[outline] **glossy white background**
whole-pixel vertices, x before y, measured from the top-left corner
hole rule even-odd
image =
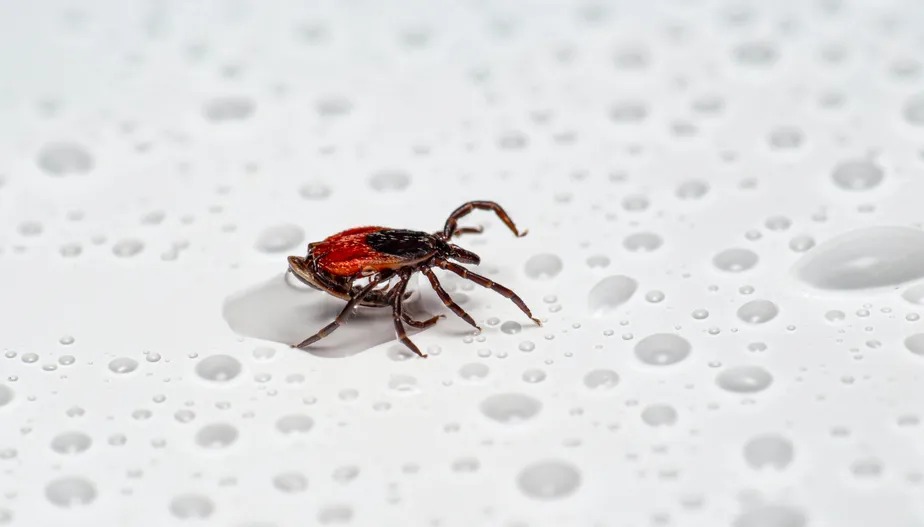
[[[651,2],[348,2],[21,1],[0,6],[0,423],[0,525],[225,525],[642,526],[823,527],[924,525],[921,409],[924,338],[919,315],[924,299],[924,237],[919,196],[924,192],[924,11],[913,1]],[[362,313],[309,353],[288,348],[326,323],[343,302],[284,283],[285,257],[338,230],[370,224],[436,231],[453,208],[470,199],[496,199],[530,235],[516,239],[488,213],[474,213],[463,223],[487,228],[458,242],[483,257],[479,271],[519,292],[545,324],[537,329],[505,298],[446,275],[445,286],[485,329],[478,336],[441,305],[422,278],[414,310],[448,315],[437,326],[412,337],[432,357],[419,360],[394,342],[388,313]]]

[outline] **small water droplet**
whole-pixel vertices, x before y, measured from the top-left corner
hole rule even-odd
[[[737,366],[725,370],[718,374],[716,378],[716,382],[719,387],[730,392],[741,393],[753,393],[761,391],[769,387],[773,383],[773,378],[769,372],[760,366]]]
[[[549,279],[553,278],[559,274],[563,267],[563,262],[559,257],[553,254],[544,253],[535,255],[529,258],[525,265],[525,272],[528,277],[534,279]]]
[[[215,509],[213,501],[205,495],[199,494],[184,494],[173,497],[169,504],[169,511],[175,517],[181,519],[202,519],[210,517],[213,513]]]
[[[636,343],[634,350],[636,357],[642,362],[646,364],[658,366],[669,365],[682,361],[688,356],[691,351],[691,344],[685,339],[676,334],[660,333],[647,336]]]
[[[592,390],[608,390],[617,386],[619,382],[619,376],[615,371],[607,369],[597,369],[585,374],[583,381],[585,386]]]
[[[51,503],[57,506],[66,508],[88,504],[94,501],[97,495],[96,487],[93,483],[82,477],[61,477],[48,483],[45,488],[45,496]]]
[[[214,423],[202,427],[197,433],[195,440],[200,447],[211,449],[227,448],[237,440],[239,433],[236,427],[226,423]]]
[[[209,381],[220,382],[226,382],[231,380],[238,376],[242,370],[242,364],[235,358],[227,355],[221,354],[207,357],[199,361],[196,365],[195,370],[197,375],[201,378]]]
[[[871,160],[863,159],[857,160],[849,160],[838,163],[834,168],[831,175],[833,181],[836,186],[842,190],[855,191],[863,191],[871,189],[880,185],[884,178],[884,170]]]
[[[479,407],[482,413],[487,417],[495,421],[508,424],[517,423],[530,419],[540,412],[542,406],[541,402],[533,397],[517,393],[504,393],[492,395],[483,400]]]
[[[82,145],[71,142],[56,142],[43,145],[37,154],[37,164],[46,174],[59,177],[64,176],[86,174],[94,168],[94,160],[89,150]]]
[[[717,268],[723,271],[736,273],[748,270],[752,268],[758,263],[759,259],[758,255],[754,252],[748,249],[740,248],[730,248],[722,251],[714,256],[713,261],[713,265]]]
[[[791,440],[774,433],[769,433],[753,437],[744,445],[744,456],[747,463],[754,469],[761,469],[765,467],[769,467],[781,470],[787,467],[792,462],[794,450]]]
[[[773,319],[778,315],[779,311],[778,307],[773,302],[766,300],[754,300],[746,303],[737,309],[737,315],[740,320],[752,324],[760,324],[765,323]]]
[[[134,359],[127,357],[121,357],[111,360],[108,366],[110,371],[119,374],[123,374],[132,372],[136,370],[138,366],[138,362]]]
[[[629,277],[621,275],[613,275],[605,278],[596,284],[591,290],[588,297],[588,303],[590,311],[597,316],[605,315],[613,312],[618,307],[630,299],[634,294],[639,284],[633,279]]]
[[[293,224],[281,224],[268,227],[260,232],[255,243],[256,249],[262,252],[269,253],[278,253],[287,251],[295,248],[304,241],[305,234],[302,228]]]

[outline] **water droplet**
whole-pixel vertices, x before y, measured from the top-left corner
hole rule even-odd
[[[287,251],[293,249],[303,242],[305,235],[304,230],[299,226],[292,224],[282,224],[269,227],[260,232],[255,243],[256,249],[262,252],[269,253],[278,253]]]
[[[64,176],[86,174],[94,168],[94,160],[90,152],[82,145],[70,142],[56,142],[45,144],[39,151],[37,157],[37,166],[47,174],[53,176]]]
[[[807,235],[800,235],[793,238],[789,243],[789,248],[796,252],[805,252],[814,247],[815,243],[814,239]]]
[[[476,381],[484,379],[489,373],[489,367],[481,363],[468,363],[459,368],[459,376],[466,380],[474,380]]]
[[[239,121],[249,118],[254,112],[256,108],[256,103],[251,97],[230,95],[212,98],[203,105],[202,113],[207,120],[215,123],[219,123],[231,121]]]
[[[306,490],[308,486],[308,480],[304,475],[298,472],[288,471],[276,475],[273,479],[273,484],[275,488],[283,492],[289,493],[302,492]]]
[[[521,470],[517,477],[517,483],[520,490],[528,497],[543,500],[560,499],[573,494],[581,484],[581,474],[575,466],[567,462],[556,460],[547,460],[533,463]]]
[[[664,404],[654,404],[648,406],[642,411],[641,416],[643,422],[650,426],[656,427],[661,426],[671,426],[675,424],[678,416],[677,412],[672,406]]]
[[[609,116],[612,121],[619,124],[636,123],[645,119],[648,115],[648,107],[644,101],[636,100],[625,100],[616,102],[612,105],[609,111]]]
[[[924,277],[924,232],[913,228],[890,226],[878,226],[851,231],[825,242],[806,253],[793,267],[794,275],[809,286],[824,290],[853,290],[896,285]]]
[[[719,387],[730,392],[741,393],[752,393],[761,391],[769,387],[773,383],[773,378],[769,372],[760,366],[737,366],[725,370],[718,374],[716,378],[716,382]]]
[[[381,170],[372,174],[369,180],[369,184],[374,190],[382,192],[397,191],[403,191],[410,185],[411,179],[410,175],[406,172],[401,170]]]
[[[646,293],[645,298],[647,302],[654,303],[659,303],[664,300],[665,296],[664,293],[658,290],[653,290]]]
[[[226,423],[214,423],[202,427],[197,433],[195,439],[196,443],[203,448],[218,449],[228,447],[237,440],[239,433],[236,427]]]
[[[883,471],[884,467],[883,462],[877,458],[869,457],[858,459],[852,463],[850,469],[855,477],[866,478],[870,478],[879,477]]]
[[[351,522],[353,516],[353,512],[352,508],[346,505],[327,505],[320,509],[317,518],[319,523],[323,525],[340,524],[345,524]]]
[[[661,333],[647,336],[636,343],[634,350],[636,357],[642,362],[646,364],[659,366],[673,364],[682,361],[688,356],[691,351],[691,345],[686,339],[675,334]]]
[[[134,256],[141,252],[144,248],[144,244],[140,239],[128,238],[120,240],[114,244],[112,251],[117,257],[126,258]]]
[[[4,384],[0,384],[0,408],[10,403],[14,398],[14,394],[13,390]]]
[[[715,255],[713,259],[713,265],[720,270],[728,272],[740,272],[748,270],[752,268],[758,263],[759,259],[758,255],[754,252],[748,249],[740,248],[732,248],[723,251]]]
[[[528,383],[536,383],[541,382],[546,379],[546,374],[543,370],[532,368],[524,371],[522,375],[523,380]]]
[[[924,93],[911,96],[905,103],[903,109],[903,116],[908,123],[914,126],[924,126]]]
[[[597,316],[605,315],[613,312],[618,307],[630,299],[637,289],[638,283],[633,279],[629,277],[621,275],[613,275],[605,278],[599,282],[591,289],[588,299],[589,308],[592,313]]]
[[[924,283],[920,283],[909,287],[902,293],[902,298],[907,301],[913,304],[924,306]]]
[[[412,376],[400,374],[394,374],[389,378],[388,385],[389,389],[402,394],[415,394],[421,392],[416,378]]]
[[[51,441],[51,448],[56,452],[62,454],[76,454],[85,451],[91,446],[92,442],[91,438],[87,434],[80,432],[73,431],[71,432],[65,432],[57,434]]]
[[[657,250],[663,244],[663,240],[658,234],[651,232],[641,232],[628,235],[623,242],[624,248],[632,252],[651,252]]]
[[[213,513],[215,508],[214,504],[211,499],[204,495],[200,494],[184,494],[173,497],[169,504],[169,508],[170,512],[174,517],[182,519],[201,519],[210,517]]]
[[[520,333],[522,329],[521,323],[514,321],[507,321],[502,324],[500,328],[503,333],[512,335]]]
[[[754,41],[756,42],[748,42],[737,45],[733,50],[733,54],[735,59],[739,64],[747,66],[758,66],[765,67],[773,65],[778,60],[778,52],[773,44],[769,42]]]
[[[608,390],[614,388],[619,382],[619,376],[615,371],[607,369],[597,369],[585,374],[583,381],[585,386],[592,390]]]
[[[747,463],[754,469],[769,467],[777,469],[784,469],[792,462],[794,450],[791,440],[774,433],[767,433],[752,438],[744,445],[744,456]]]
[[[881,183],[884,178],[884,173],[883,169],[870,160],[862,159],[839,162],[833,169],[831,176],[835,185],[843,190],[854,191],[861,191],[868,190],[877,186]]]
[[[754,300],[746,303],[737,309],[737,315],[740,320],[752,324],[761,324],[769,321],[773,319],[778,315],[779,311],[778,307],[773,302],[766,300]]]
[[[563,267],[563,262],[559,257],[553,254],[544,253],[535,255],[529,258],[525,265],[525,272],[528,277],[534,279],[549,279],[553,278],[559,274]]]
[[[310,182],[302,185],[299,189],[299,193],[302,198],[309,200],[323,200],[330,196],[331,192],[330,187],[323,183],[319,182]]]
[[[119,374],[123,374],[132,372],[136,370],[138,366],[138,362],[134,359],[127,357],[121,357],[111,360],[108,366],[110,371]]]
[[[786,149],[792,149],[799,148],[804,141],[804,134],[801,129],[793,127],[778,127],[771,131],[768,141],[772,148],[781,150]]]
[[[482,401],[479,407],[482,413],[487,417],[495,421],[508,424],[525,421],[535,416],[541,410],[542,406],[540,401],[532,397],[523,394],[515,393],[504,393],[490,396]]]
[[[276,425],[277,430],[284,434],[303,433],[309,432],[314,426],[314,419],[309,416],[302,414],[291,414],[282,417],[277,420]]]
[[[54,505],[67,508],[76,506],[89,504],[95,500],[97,493],[95,485],[88,480],[82,477],[62,477],[52,481],[45,486],[45,496]]]
[[[231,380],[238,376],[242,370],[242,364],[235,358],[227,355],[222,354],[206,357],[197,363],[195,369],[197,375],[201,378],[209,381],[220,382],[226,382]]]
[[[761,505],[744,512],[734,519],[731,527],[805,527],[807,521],[804,513],[800,510],[789,506],[781,505]]]
[[[904,342],[906,348],[913,353],[920,356],[924,356],[924,333],[917,333],[906,338]]]

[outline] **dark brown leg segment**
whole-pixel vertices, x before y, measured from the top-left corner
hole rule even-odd
[[[352,296],[343,309],[338,315],[335,320],[323,328],[314,335],[306,339],[300,343],[291,347],[302,348],[312,344],[325,337],[334,331],[352,315],[353,310],[372,289],[373,289],[384,279],[390,275],[380,274]]]
[[[490,289],[509,299],[537,324],[541,326],[541,321],[533,316],[530,310],[522,299],[511,290],[501,285],[496,283],[485,277],[472,272],[460,265],[443,260],[435,259],[434,263],[440,267],[455,273],[464,278],[472,281],[479,285]]]
[[[477,231],[464,230],[473,228],[469,228],[457,229],[458,220],[476,209],[494,211],[497,215],[513,233],[519,237],[526,236],[527,230],[520,233],[509,216],[499,204],[491,201],[471,201],[462,205],[452,212],[446,222],[443,231],[443,236],[447,239],[453,236],[458,232],[460,234],[464,232],[475,232]]]
[[[444,304],[458,316],[481,332],[481,329],[474,320],[462,307],[455,303],[446,291],[442,287],[436,276],[429,267],[424,267],[420,270],[426,275],[430,282],[432,287]]]
[[[413,327],[421,329],[426,329],[437,323],[440,318],[444,318],[444,315],[437,315],[426,320],[422,321],[418,321],[411,318],[409,314],[402,312],[402,320],[407,324]]]
[[[410,349],[418,355],[422,357],[427,357],[427,354],[423,353],[407,336],[406,331],[402,323],[403,313],[403,308],[404,292],[407,286],[408,275],[403,275],[400,282],[396,287],[398,288],[393,305],[393,313],[395,329],[397,338]]]

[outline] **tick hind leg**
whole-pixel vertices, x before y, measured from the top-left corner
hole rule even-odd
[[[384,279],[389,275],[380,274],[352,296],[343,309],[334,320],[315,334],[296,345],[291,346],[297,348],[302,348],[310,345],[327,336],[335,330],[341,325],[351,316],[354,309],[363,299],[368,294]]]
[[[496,214],[513,233],[519,237],[526,236],[527,230],[520,233],[514,223],[504,209],[498,203],[491,201],[471,201],[462,205],[452,212],[446,222],[442,233],[445,238],[448,239],[455,235],[464,233],[479,232],[471,229],[475,228],[457,228],[458,220],[476,209],[494,211]]]
[[[418,355],[422,357],[427,357],[427,354],[423,353],[407,336],[406,331],[402,323],[404,317],[403,308],[404,292],[407,286],[408,276],[402,276],[401,280],[397,286],[397,293],[394,298],[393,305],[393,316],[396,335],[399,341],[400,341],[411,350]],[[422,323],[426,324],[434,319],[429,320]]]
[[[474,320],[462,307],[455,303],[449,295],[443,288],[434,273],[426,267],[421,270],[427,277],[430,282],[432,287],[444,304],[457,315],[479,331],[481,331],[481,329]]]
[[[541,326],[541,321],[532,315],[531,311],[520,297],[510,289],[496,283],[485,277],[472,272],[460,265],[443,260],[436,260],[435,262],[439,267],[453,272],[464,278],[472,281],[479,285],[492,290],[509,299],[522,311],[537,324]]]

